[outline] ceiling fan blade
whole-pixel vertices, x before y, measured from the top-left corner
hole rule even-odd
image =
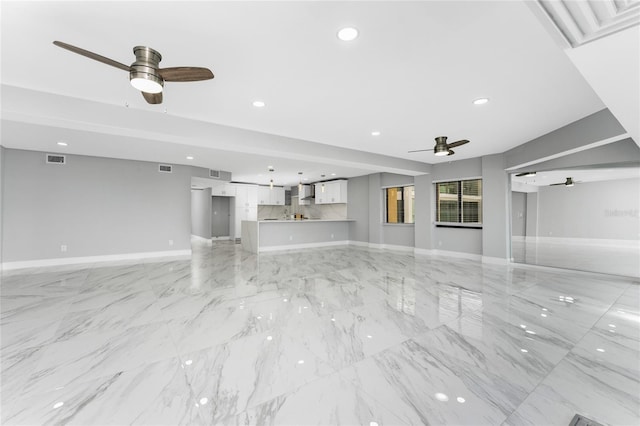
[[[214,77],[213,73],[208,69],[199,67],[173,67],[171,68],[163,68],[158,70],[158,72],[165,81],[176,82],[182,82],[199,81],[213,79]]]
[[[426,149],[416,150],[408,151],[408,153],[421,152],[429,151],[433,151],[435,149],[431,148],[433,149]]]
[[[75,46],[70,45],[66,43],[58,41],[54,41],[53,44],[57,46],[86,57],[120,69],[126,71],[130,71],[130,66],[123,64],[106,57],[97,54]]]
[[[515,175],[517,177],[532,177],[536,176],[536,172],[523,172]]]
[[[141,92],[145,100],[150,104],[161,104],[163,100],[162,92],[158,93],[153,93]]]
[[[563,183],[556,183],[548,185],[550,186],[564,185],[563,186],[565,185],[565,182],[561,182]]]
[[[455,153],[453,150],[449,149],[448,152],[447,156],[454,155]]]
[[[457,147],[465,144],[471,142],[468,140],[458,140],[460,141],[453,142],[449,144],[446,145],[450,148],[452,148]]]

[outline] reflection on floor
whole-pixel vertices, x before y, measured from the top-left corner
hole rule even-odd
[[[153,263],[101,264],[79,269],[36,269],[3,275],[0,304],[2,424],[260,424],[383,425],[416,424],[567,425],[577,412],[604,424],[640,424],[640,284],[630,279],[539,268],[489,265],[468,260],[348,247],[253,255],[241,251],[239,245],[222,242],[194,247],[194,258]]]
[[[512,254],[515,262],[593,272],[634,277],[640,277],[640,243],[626,247],[607,245],[600,245],[585,243],[578,244],[571,243],[523,241],[515,238],[512,242]]]

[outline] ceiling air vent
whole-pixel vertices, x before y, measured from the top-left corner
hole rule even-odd
[[[218,170],[211,170],[210,168],[209,174],[211,178],[220,178],[220,171]]]
[[[57,164],[64,165],[66,161],[66,157],[63,155],[50,154],[46,154],[46,163],[49,164]]]
[[[171,165],[163,164],[159,164],[158,169],[159,172],[168,173],[172,173],[172,167]]]

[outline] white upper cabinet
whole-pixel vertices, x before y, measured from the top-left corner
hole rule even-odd
[[[347,180],[338,180],[321,183],[315,183],[315,204],[326,204],[347,203],[348,199],[347,194]]]
[[[218,185],[214,185],[212,188],[212,196],[225,196],[229,197],[236,196],[236,188],[234,184],[228,183],[223,183]]]
[[[285,191],[283,187],[273,187],[273,189],[267,186],[258,186],[258,205],[285,205]]]

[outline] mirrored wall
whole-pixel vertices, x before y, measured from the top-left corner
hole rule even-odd
[[[528,170],[511,175],[512,201],[511,209],[512,235],[512,256],[515,262],[635,277],[640,277],[640,166],[620,166],[614,167],[570,168],[545,171]]]

